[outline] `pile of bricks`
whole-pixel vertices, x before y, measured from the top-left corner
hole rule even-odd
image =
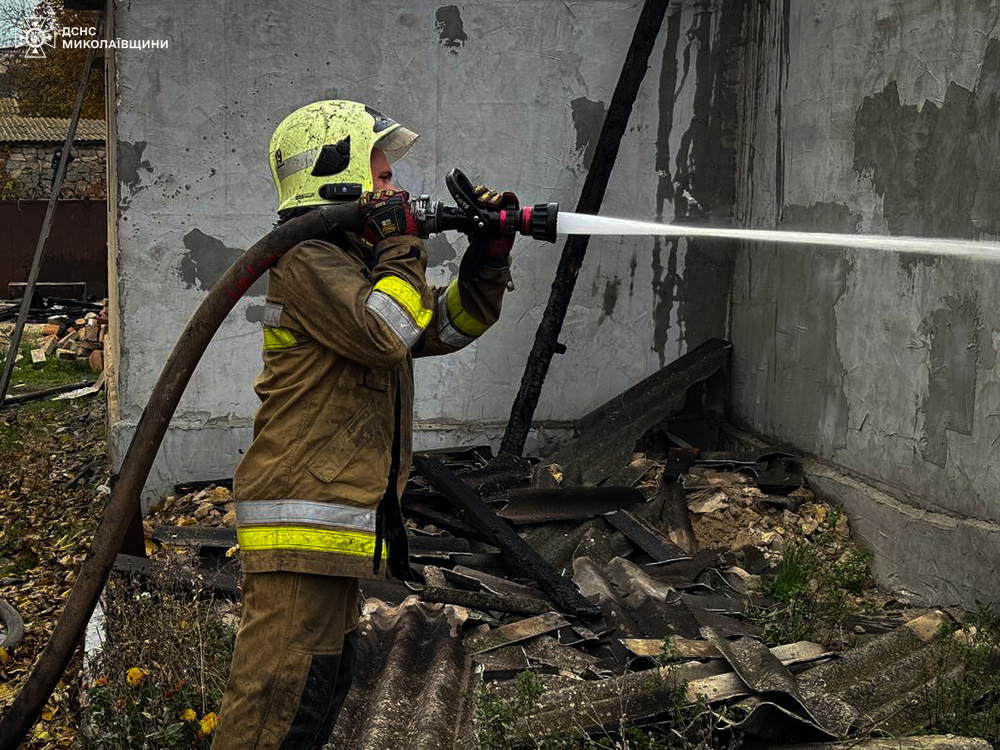
[[[61,360],[88,360],[91,370],[98,373],[104,370],[104,342],[107,334],[108,322],[108,313],[106,303],[100,313],[90,312],[85,317],[73,320],[61,315],[49,317],[42,329],[43,338],[39,347],[32,350],[31,354],[33,367],[43,367],[48,358],[55,356]]]

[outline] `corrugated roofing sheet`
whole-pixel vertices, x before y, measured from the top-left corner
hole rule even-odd
[[[359,647],[354,682],[327,748],[342,750],[418,750],[462,748],[471,746],[476,677],[462,643],[462,631],[468,612],[460,607],[424,603],[410,596],[400,606],[389,606],[378,600],[368,600],[359,623]]]
[[[10,143],[15,142],[64,143],[70,122],[70,118],[31,117],[20,114],[17,102],[12,98],[0,98],[0,142]],[[74,142],[103,142],[106,138],[106,123],[102,120],[80,119],[78,125]]]

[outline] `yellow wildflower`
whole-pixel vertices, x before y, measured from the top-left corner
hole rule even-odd
[[[134,687],[138,686],[144,681],[148,674],[146,670],[136,667],[128,669],[126,676],[127,682],[129,686]]]
[[[200,730],[197,737],[200,739],[212,734],[215,730],[217,725],[217,716],[215,712],[210,712],[203,717],[200,721]]]
[[[182,722],[188,723],[196,721],[197,717],[196,713],[192,708],[188,708],[180,713],[179,718]]]

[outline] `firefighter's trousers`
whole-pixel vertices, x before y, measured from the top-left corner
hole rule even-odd
[[[358,613],[358,579],[287,572],[245,573],[242,593],[243,609],[231,668],[212,750],[308,750],[321,747],[327,741],[350,687],[354,667]]]

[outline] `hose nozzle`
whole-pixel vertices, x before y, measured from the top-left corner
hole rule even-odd
[[[473,199],[473,188],[465,174],[455,167],[445,178],[446,184],[457,205],[447,206],[438,201],[432,201],[428,195],[422,195],[411,203],[411,210],[417,220],[420,236],[425,238],[434,233],[451,230],[461,231],[471,236],[481,233],[496,235],[511,235],[518,234],[554,243],[557,236],[558,203],[538,204],[516,210],[490,210],[479,207]]]

